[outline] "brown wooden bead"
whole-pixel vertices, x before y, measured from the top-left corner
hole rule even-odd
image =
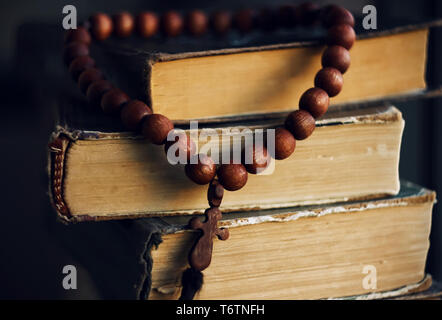
[[[251,9],[242,9],[235,14],[234,18],[234,22],[235,26],[240,32],[245,33],[252,31],[252,30],[254,26],[254,19],[255,14],[253,10]]]
[[[283,128],[277,128],[275,131],[275,154],[274,158],[278,160],[282,160],[287,158],[294,152],[296,145],[296,141],[292,134],[287,130]]]
[[[226,11],[218,11],[214,13],[213,13],[211,17],[211,25],[215,33],[219,35],[223,35],[227,33],[230,30],[232,22],[232,18],[230,12]]]
[[[86,95],[88,88],[93,82],[104,79],[104,77],[102,73],[99,69],[95,68],[89,68],[82,72],[79,77],[78,82],[80,88],[82,93]]]
[[[224,189],[217,179],[213,179],[210,184],[208,190],[207,195],[207,199],[210,207],[219,207],[221,204],[223,197],[224,193]]]
[[[280,25],[285,28],[290,28],[295,26],[297,21],[296,22],[295,7],[294,5],[284,5],[279,8],[278,14],[278,18],[280,22]]]
[[[316,75],[314,81],[315,86],[322,89],[326,91],[329,97],[333,97],[337,95],[342,90],[343,84],[343,78],[342,74],[338,69],[327,67],[320,70]]]
[[[121,111],[120,115],[123,123],[128,129],[133,130],[138,130],[141,125],[142,119],[148,115],[152,114],[152,109],[143,102],[139,100],[132,100],[125,104]]]
[[[69,67],[69,72],[72,76],[75,81],[78,81],[78,79],[81,73],[87,69],[91,68],[95,66],[95,60],[93,59],[89,56],[82,56],[75,58],[71,63]]]
[[[186,25],[187,31],[191,34],[195,36],[199,36],[205,33],[206,33],[208,25],[208,20],[206,14],[200,10],[194,10],[190,12],[189,12],[186,17]]]
[[[121,12],[113,16],[113,20],[115,33],[118,37],[127,37],[131,35],[134,29],[135,25],[135,21],[133,17],[130,13],[126,12]]]
[[[310,2],[306,2],[306,3],[301,4],[295,8],[295,14],[297,22],[298,22],[302,25],[306,26],[315,24],[318,20],[320,11],[320,9],[319,5]]]
[[[160,114],[153,114],[147,116],[143,122],[142,127],[142,131],[145,138],[152,143],[158,145],[165,143],[168,134],[174,127],[173,123],[166,117]]]
[[[329,7],[324,17],[324,25],[328,28],[334,25],[342,24],[346,24],[354,28],[355,22],[354,18],[351,12],[344,8],[334,5],[330,7]]]
[[[204,154],[198,154],[198,162],[195,164],[190,163],[186,164],[185,168],[185,172],[189,179],[196,183],[200,185],[204,185],[212,181],[216,174],[216,166],[212,158]]]
[[[326,91],[320,88],[310,88],[301,96],[299,104],[299,108],[303,110],[308,111],[314,118],[318,118],[325,114],[328,108],[329,104],[329,97]]]
[[[244,165],[247,171],[248,172],[254,174],[260,173],[266,169],[270,163],[271,159],[270,155],[267,150],[265,146],[261,145],[253,145],[253,146],[245,149],[244,154]]]
[[[313,132],[315,128],[315,120],[312,115],[308,112],[303,110],[296,110],[288,115],[286,119],[285,124],[286,129],[292,133],[296,140],[303,140],[309,137]]]
[[[331,46],[327,48],[324,52],[322,56],[322,67],[332,67],[338,69],[343,75],[347,71],[350,65],[351,61],[350,54],[348,50],[341,46],[335,46]]]
[[[109,81],[105,80],[98,80],[89,85],[89,86],[86,93],[88,102],[93,106],[101,106],[101,100],[103,95],[108,91],[113,88],[112,84]]]
[[[180,133],[182,134],[178,134],[175,138],[174,141],[169,141],[168,139],[165,143],[165,152],[167,157],[169,149],[172,145],[176,145],[175,152],[175,157],[180,157],[182,154],[185,155],[186,162],[190,161],[191,156],[193,156],[196,152],[196,145],[194,141],[184,133]]]
[[[86,44],[86,45],[90,45],[91,41],[91,36],[89,32],[86,28],[80,26],[76,29],[72,29],[68,30],[65,34],[65,40],[64,38],[65,43],[78,42],[82,42]]]
[[[158,17],[155,13],[147,11],[140,13],[137,18],[137,30],[140,36],[144,37],[145,38],[149,38],[156,34],[158,30],[159,26],[159,21]]]
[[[222,164],[218,170],[218,175],[219,181],[223,187],[227,190],[231,191],[235,191],[241,189],[247,182],[248,178],[248,174],[246,168],[241,164],[236,164],[233,163],[229,164]]]
[[[262,8],[259,12],[257,16],[257,23],[260,28],[265,31],[271,31],[275,30],[278,26],[278,21],[276,12],[273,9],[269,8]]]
[[[63,53],[63,57],[65,64],[69,66],[72,61],[76,58],[82,56],[88,56],[89,54],[89,46],[86,44],[82,42],[70,42],[70,43],[64,46]]]
[[[106,14],[102,13],[96,13],[90,17],[91,28],[91,32],[94,38],[97,40],[101,41],[106,39],[112,34],[113,28],[113,22],[111,18]]]
[[[181,16],[178,12],[174,11],[167,11],[163,16],[161,20],[161,24],[163,32],[167,35],[167,36],[172,37],[178,36],[182,32],[184,23],[183,24],[183,20]]]
[[[350,50],[354,43],[356,39],[356,35],[354,29],[350,25],[344,24],[335,25],[330,28],[327,35],[326,41],[329,46],[336,45],[341,46],[349,50]]]
[[[130,99],[128,95],[124,92],[121,90],[117,88],[112,88],[104,94],[101,100],[101,106],[104,112],[108,114],[120,112],[120,111],[124,104],[128,102]]]

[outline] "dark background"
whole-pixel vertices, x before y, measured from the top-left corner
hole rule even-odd
[[[135,12],[144,9],[163,11],[172,8],[180,9],[199,8],[211,10],[215,8],[237,9],[242,6],[261,7],[268,5],[275,6],[289,1],[209,1],[155,1],[136,0],[114,1],[108,0],[90,1],[56,1],[17,0],[0,2],[0,53],[1,157],[1,193],[2,204],[0,224],[0,299],[68,299],[125,298],[123,289],[119,288],[119,278],[123,284],[124,272],[131,272],[131,257],[122,254],[125,250],[119,238],[112,233],[117,223],[84,224],[67,227],[55,222],[55,214],[47,201],[46,148],[50,133],[54,127],[54,96],[60,86],[59,79],[67,76],[60,64],[59,41],[46,32],[47,25],[61,25],[63,6],[69,4],[77,6],[80,22],[93,12],[100,11],[112,13],[124,10]],[[442,99],[402,103],[397,105],[402,112],[406,122],[402,148],[400,170],[401,177],[442,193],[442,169],[438,165],[442,160],[442,128],[437,123],[442,120]],[[442,16],[442,1],[376,1],[343,1],[317,1],[321,3],[336,3],[360,14],[364,4],[374,4],[378,11],[379,21],[392,18],[428,19]],[[440,205],[436,205],[434,210],[430,252],[427,265],[428,270],[437,280],[442,280],[441,238],[442,222]],[[440,30],[433,30],[430,40],[427,80],[429,85],[437,85],[442,83],[441,48],[442,39]],[[117,262],[111,267],[102,266],[98,271],[85,265],[84,253],[95,251],[96,256],[110,252]],[[74,264],[78,271],[79,289],[66,291],[61,286],[63,265]]]

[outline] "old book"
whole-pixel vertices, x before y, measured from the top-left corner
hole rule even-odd
[[[203,48],[190,39],[184,38],[172,41],[143,42],[136,40],[125,42],[111,40],[94,49],[104,71],[124,89],[144,95],[155,112],[163,114],[176,121],[194,119],[216,120],[220,117],[232,117],[266,114],[279,114],[296,108],[301,94],[313,85],[314,76],[321,67],[321,54],[324,47],[319,41],[322,34],[316,30],[311,34],[303,32],[286,32],[242,38],[234,38],[227,41],[216,41],[210,38],[205,39]],[[430,23],[392,27],[372,32],[358,30],[359,38],[351,51],[352,62],[351,67],[344,77],[344,90],[336,97],[331,100],[331,106],[352,103],[358,103],[413,94],[426,88],[425,77],[427,41],[430,27],[440,25],[442,21],[435,21]],[[300,38],[306,41],[292,42]]]
[[[131,133],[76,130],[74,125],[65,124],[54,133],[50,145],[50,168],[51,181],[50,190],[55,208],[62,218],[68,221],[97,220],[202,213],[207,206],[206,187],[195,185],[184,174],[183,165],[172,165],[167,162],[164,148],[148,144],[143,138]],[[284,161],[272,161],[268,175],[249,175],[249,183],[239,192],[226,192],[222,206],[224,211],[259,209],[307,204],[335,202],[394,194],[399,190],[398,168],[400,145],[404,122],[399,111],[393,107],[386,106],[373,108],[332,110],[322,119],[317,121],[317,128],[312,136],[304,141],[299,141],[294,154]],[[237,124],[234,128],[272,128],[282,123],[282,119],[270,120]],[[217,132],[230,126],[217,124],[214,128]],[[200,135],[199,148],[204,147],[206,143]],[[220,144],[221,140],[209,139],[209,144]],[[70,124],[82,122],[73,115]],[[82,106],[75,104],[77,116]],[[241,134],[234,134],[232,140],[241,138]]]
[[[428,279],[424,279],[433,205],[436,193],[403,181],[399,195],[376,200],[348,202],[331,205],[322,205],[224,214],[219,226],[229,228],[230,238],[226,241],[215,240],[211,266],[204,271],[205,282],[196,299],[313,299],[363,296],[367,298],[387,298],[407,294],[418,287],[428,289]],[[186,228],[188,217],[169,217],[163,219],[163,240],[157,250],[152,250],[152,284],[149,299],[167,299],[178,298],[180,291],[180,277],[187,264],[187,255],[198,234]],[[396,294],[384,294],[392,289]]]

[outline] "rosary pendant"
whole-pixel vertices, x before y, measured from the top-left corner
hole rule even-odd
[[[192,218],[189,222],[190,228],[194,230],[200,230],[202,233],[194,245],[189,255],[189,263],[192,268],[196,270],[201,271],[207,268],[211,262],[213,246],[213,239],[216,235],[221,240],[227,240],[229,236],[229,232],[228,229],[218,228],[218,221],[222,218],[222,214],[219,208],[223,197],[224,189],[220,183],[216,180],[211,181],[208,191],[208,200],[210,208],[205,211],[206,220],[203,222],[197,217]]]

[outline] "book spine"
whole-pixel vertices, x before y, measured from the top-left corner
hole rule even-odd
[[[132,215],[113,217],[96,217],[88,215],[82,215],[76,216],[72,215],[66,202],[64,196],[64,181],[66,166],[66,160],[69,148],[75,141],[87,138],[94,139],[106,138],[110,135],[115,139],[128,136],[124,133],[109,134],[98,132],[85,132],[81,130],[75,130],[71,131],[65,127],[57,126],[56,130],[52,134],[48,146],[48,163],[47,168],[49,184],[49,188],[48,192],[51,204],[55,210],[60,221],[64,223],[70,223],[105,220],[114,219],[133,218],[137,217]]]
[[[66,222],[68,222],[71,217],[69,210],[64,200],[63,193],[64,162],[65,164],[66,151],[71,141],[68,136],[60,132],[55,132],[51,137],[51,139],[48,145],[49,152],[48,157],[49,190],[50,199],[56,211],[59,218]]]
[[[95,221],[94,217],[86,215],[76,216],[72,216],[64,198],[64,176],[67,151],[73,142],[78,139],[81,134],[81,131],[74,131],[72,132],[62,127],[58,126],[56,130],[51,136],[48,146],[48,164],[49,190],[48,194],[52,205],[55,210],[60,221],[64,223],[91,221]]]

